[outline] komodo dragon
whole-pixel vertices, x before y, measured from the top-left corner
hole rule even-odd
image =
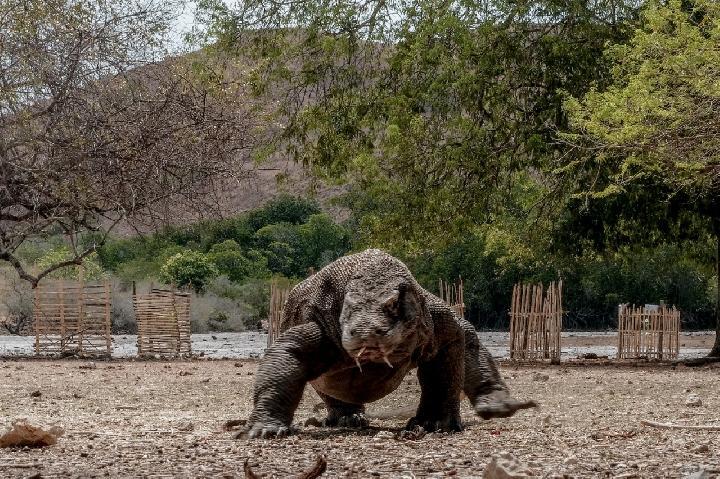
[[[461,391],[468,397],[478,415],[485,419],[510,416],[520,409],[537,406],[533,401],[521,401],[511,398],[491,356],[481,344],[472,325],[456,316],[444,302],[421,287],[401,261],[380,250],[372,249],[338,259],[296,286],[289,294],[280,323],[281,334],[266,352],[257,372],[254,390],[254,408],[243,435],[250,438],[282,437],[290,433],[292,419],[308,381],[326,404],[328,414],[323,424],[327,426],[367,427],[364,404],[380,399],[395,390],[409,371],[416,367],[421,390],[420,404],[414,416],[407,424],[408,430],[420,426],[427,431],[461,431],[459,407]]]

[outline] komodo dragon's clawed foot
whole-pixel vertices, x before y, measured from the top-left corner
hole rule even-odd
[[[538,404],[533,400],[518,400],[513,398],[505,391],[498,391],[478,398],[474,406],[475,411],[477,415],[486,420],[494,418],[504,418],[513,416],[518,410],[538,407]]]
[[[243,431],[238,433],[235,437],[238,439],[262,439],[281,438],[289,436],[293,431],[291,427],[283,424],[272,422],[255,421],[255,422],[249,424],[247,428]]]
[[[461,421],[459,416],[450,416],[443,418],[424,418],[416,416],[409,420],[404,430],[412,431],[420,427],[427,432],[458,432],[462,431]]]
[[[333,427],[350,428],[363,429],[368,427],[369,422],[365,414],[361,412],[343,415],[338,415],[330,413],[322,422],[323,427]]]

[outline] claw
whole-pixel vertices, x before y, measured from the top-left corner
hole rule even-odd
[[[365,350],[365,347],[363,347],[359,352],[355,358],[354,357],[357,366],[362,374],[362,367],[360,361],[360,359]]]
[[[388,355],[383,355],[383,359],[386,364],[391,368],[393,368],[393,366],[389,360],[387,356]]]

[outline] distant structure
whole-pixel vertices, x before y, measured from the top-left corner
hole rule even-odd
[[[510,357],[514,360],[527,360],[531,361],[546,360],[553,362],[560,362],[561,346],[560,339],[562,328],[562,281],[550,283],[546,291],[542,284],[516,284],[513,289],[510,317]]]
[[[111,356],[112,350],[110,315],[111,311],[111,291],[109,282],[86,283],[81,279],[77,281],[54,280],[41,282],[35,290],[34,295],[33,324],[35,335],[35,353],[52,355]]]
[[[465,307],[464,300],[463,281],[460,277],[456,283],[450,283],[444,282],[441,278],[439,281],[439,295],[442,300],[451,307],[451,308],[460,318],[464,319]]]
[[[177,356],[190,355],[191,351],[190,330],[190,314],[191,298],[190,293],[172,290],[152,288],[148,294],[138,294],[133,284],[133,302],[137,323],[137,347],[139,356],[152,356],[156,355],[173,357]]]
[[[681,327],[680,311],[674,307],[670,308],[663,304],[659,305],[647,304],[641,307],[622,303],[618,308],[618,359],[637,359],[641,358],[663,360],[677,358],[679,353],[679,335]]]

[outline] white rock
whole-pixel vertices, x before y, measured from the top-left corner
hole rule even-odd
[[[702,406],[702,401],[700,397],[695,394],[691,394],[686,397],[685,405],[689,407],[697,407]]]
[[[533,476],[532,472],[529,468],[518,461],[513,455],[508,452],[502,452],[493,456],[490,462],[486,467],[483,473],[483,479],[514,479],[525,478]]]

